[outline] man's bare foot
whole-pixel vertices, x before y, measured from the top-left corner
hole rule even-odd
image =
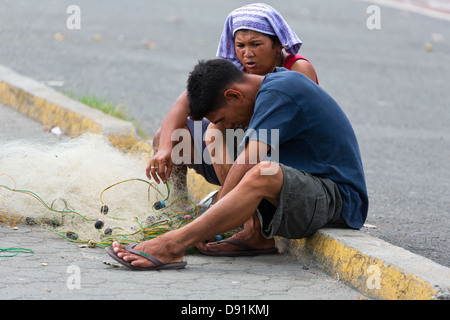
[[[244,229],[230,238],[231,239],[237,240],[237,241],[255,249],[269,249],[275,246],[275,239],[267,239],[261,234],[260,227],[260,223],[258,218],[255,213],[244,225]],[[229,242],[210,242],[208,243],[200,243],[195,246],[199,249],[204,252],[229,252],[241,250],[246,250],[246,248],[240,246]]]
[[[159,237],[148,241],[145,241],[139,244],[134,247],[135,250],[141,251],[152,256],[156,258],[160,261],[165,264],[173,263],[182,261],[184,256],[183,253],[175,253],[175,251],[169,249],[169,244]],[[114,251],[117,255],[117,256],[125,261],[130,262],[134,266],[143,268],[156,266],[151,261],[141,256],[132,253],[124,249],[127,246],[114,242],[112,246]]]
[[[247,250],[243,246],[236,245],[231,242],[210,242],[208,243],[198,243],[196,246],[198,249],[204,252],[229,252],[243,250]],[[274,247],[275,243],[274,239],[260,239],[243,237],[240,232],[228,239],[233,239],[255,249],[270,249]]]

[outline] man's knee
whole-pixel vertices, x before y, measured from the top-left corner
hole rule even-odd
[[[281,188],[283,180],[282,172],[281,168],[278,163],[273,162],[269,161],[262,161],[257,164],[252,168],[248,171],[243,180],[244,183],[248,183],[251,187],[256,188],[260,190],[265,194],[269,193],[278,187]]]
[[[269,161],[260,161],[256,166],[256,170],[258,171],[259,175],[266,179],[264,180],[270,181],[272,177],[272,179],[278,179],[280,174],[281,174],[281,168],[279,164],[275,162]]]

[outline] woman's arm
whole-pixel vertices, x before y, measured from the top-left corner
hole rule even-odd
[[[149,179],[154,178],[158,183],[159,180],[156,174],[160,176],[164,182],[169,178],[173,164],[171,157],[171,155],[174,144],[171,138],[172,133],[177,129],[185,128],[188,115],[189,104],[187,96],[187,91],[184,91],[171,106],[169,112],[164,118],[161,124],[161,128],[158,130],[153,139],[153,146],[156,153],[146,168],[146,174]],[[151,171],[152,166],[158,168],[152,176]]]
[[[179,129],[185,127],[188,116],[188,112],[189,106],[187,95],[187,91],[184,91],[177,99],[172,105],[167,115],[163,119],[161,124],[159,141],[158,148],[173,148],[173,143],[171,140],[171,135],[174,130]]]

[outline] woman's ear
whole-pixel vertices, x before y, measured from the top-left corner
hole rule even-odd
[[[285,45],[282,44],[278,38],[277,38],[274,48],[276,48],[277,52],[279,52],[282,53],[280,52],[284,49]]]

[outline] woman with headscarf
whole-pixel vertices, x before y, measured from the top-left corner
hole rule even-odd
[[[297,71],[302,73],[318,84],[316,72],[310,62],[304,57],[298,53],[302,43],[283,18],[277,11],[268,5],[260,3],[244,6],[233,11],[228,15],[219,44],[217,52],[218,57],[231,61],[243,71],[254,74],[263,75],[271,72],[276,67],[284,67],[289,70]]]
[[[310,62],[298,53],[302,43],[277,10],[265,4],[257,3],[244,6],[231,12],[226,19],[217,52],[218,57],[231,61],[242,70],[252,74],[265,75],[272,72],[275,67],[284,67],[289,70],[300,72],[318,84],[316,72]],[[186,166],[174,166],[171,156],[175,143],[170,139],[173,131],[183,128],[189,129],[192,139],[192,146],[196,153],[203,156],[201,163],[191,162],[188,166],[204,177],[208,182],[217,185],[223,184],[228,166],[221,166],[226,171],[217,174],[211,159],[203,159],[208,156],[208,152],[204,152],[206,145],[203,139],[204,134],[208,127],[215,127],[204,118],[201,124],[196,127],[188,117],[189,103],[185,91],[177,99],[162,122],[161,127],[154,135],[153,144],[155,155],[151,160],[146,170],[148,178],[154,178],[157,183],[161,177],[163,183],[167,181],[173,170],[176,177],[172,190],[176,190],[186,193]],[[195,133],[194,126],[202,131]],[[194,159],[194,152],[191,157]]]

